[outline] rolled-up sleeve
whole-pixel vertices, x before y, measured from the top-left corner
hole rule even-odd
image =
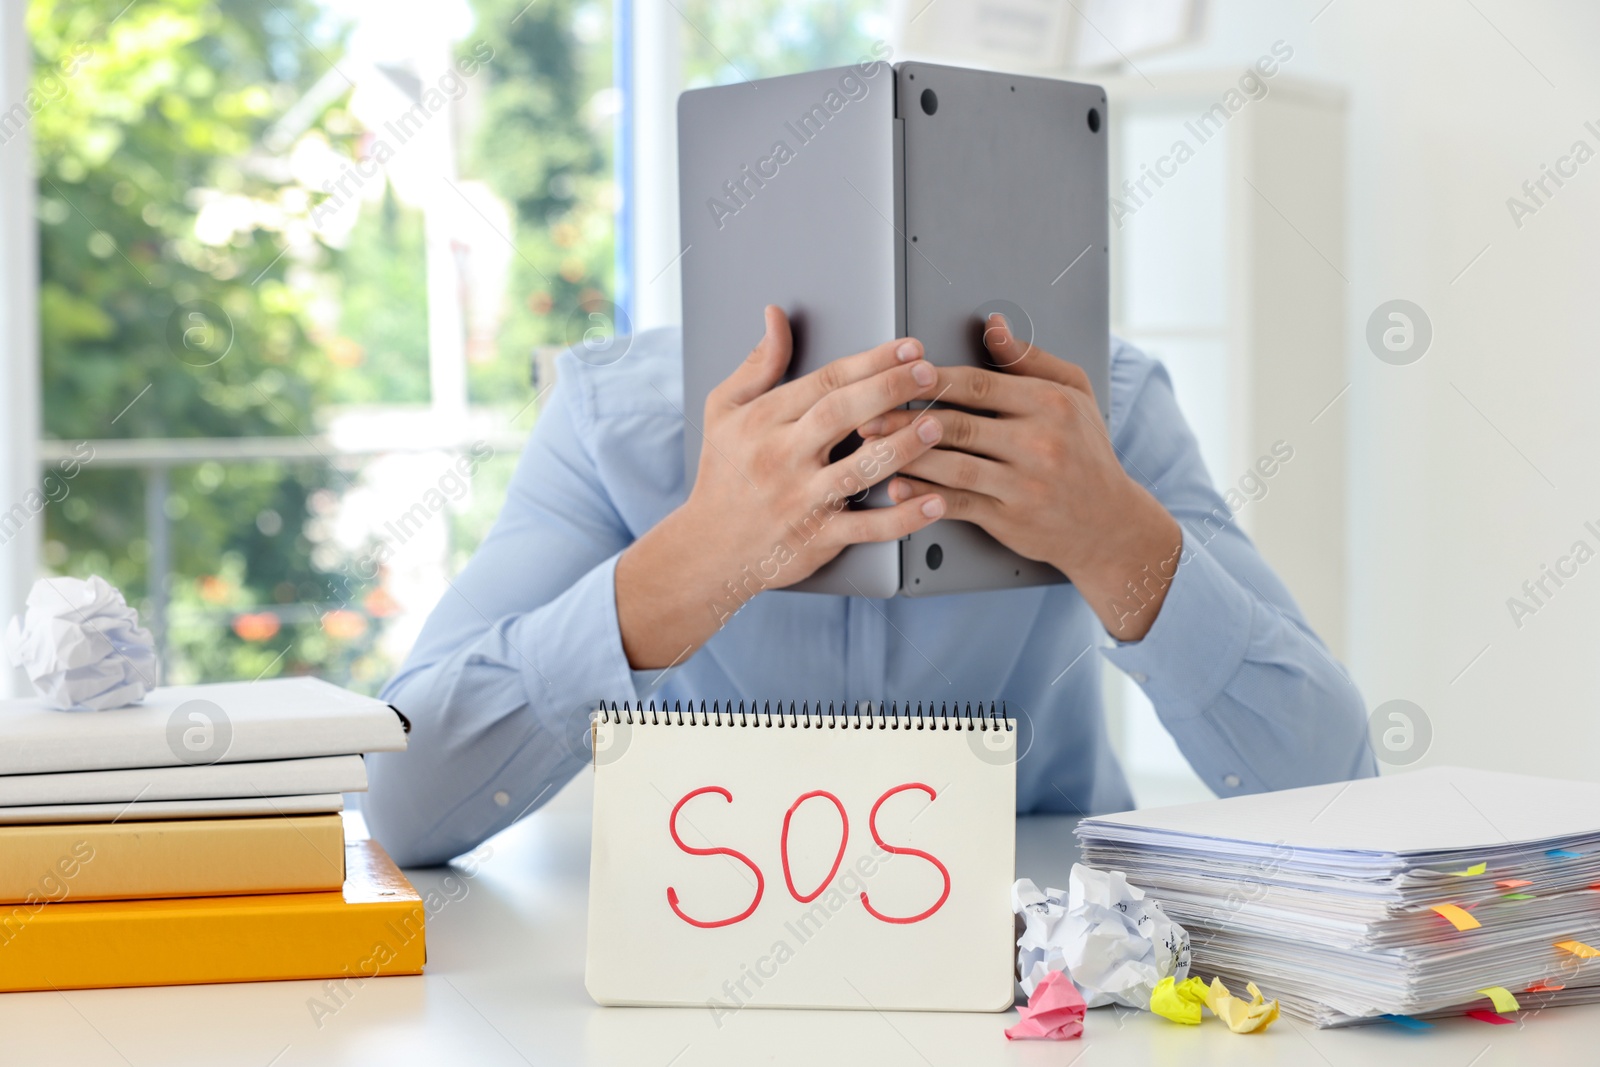
[[[1372,775],[1377,770],[1367,739],[1364,702],[1354,683],[1309,625],[1291,595],[1240,527],[1206,473],[1197,444],[1181,415],[1164,368],[1142,357],[1118,369],[1139,379],[1123,383],[1127,409],[1113,413],[1113,438],[1126,470],[1157,497],[1182,526],[1184,544],[1159,613],[1143,640],[1107,647],[1104,655],[1144,689],[1159,717],[1195,770],[1218,795],[1263,791]]]
[[[618,556],[633,538],[605,491],[580,431],[582,389],[564,384],[554,389],[521,456],[498,521],[461,574],[451,580],[403,667],[382,692],[413,724],[407,751],[368,756],[370,789],[363,806],[373,835],[404,865],[445,863],[548,800],[588,760],[588,714],[598,702],[637,699],[651,687],[650,674],[631,670],[621,645],[613,577]]]

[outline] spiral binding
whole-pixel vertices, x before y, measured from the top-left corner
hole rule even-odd
[[[811,729],[922,730],[1015,730],[1015,720],[1008,717],[1004,702],[978,705],[940,702],[936,712],[933,703],[905,703],[903,711],[900,702],[853,702],[837,708],[832,700],[824,711],[821,702],[783,703],[763,702],[758,711],[755,701],[740,701],[736,709],[732,701],[689,702],[686,709],[682,701],[655,703],[599,703],[595,715],[597,722],[681,726],[727,726]]]

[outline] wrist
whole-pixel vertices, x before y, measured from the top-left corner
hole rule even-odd
[[[1142,639],[1152,627],[1179,566],[1183,545],[1182,527],[1152,495],[1130,478],[1126,483],[1126,493],[1108,513],[1113,520],[1093,538],[1089,549],[1063,569],[1113,637],[1124,642]]]

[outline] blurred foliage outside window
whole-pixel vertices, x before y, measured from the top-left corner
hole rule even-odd
[[[889,37],[888,0],[677,0],[683,23],[680,34],[685,88],[724,84],[845,65],[876,58],[872,45]]]
[[[282,0],[266,5],[244,0],[28,0],[36,89],[47,103],[32,119],[38,177],[44,435],[68,444],[108,439],[263,437],[319,441],[350,414],[430,403],[427,214],[399,179],[405,148],[394,134],[363,124],[361,98],[430,88],[412,69],[358,55],[363,19],[394,22],[428,8]],[[345,457],[319,443],[320,457],[256,460],[200,455],[167,468],[161,532],[147,519],[148,470],[91,458],[46,516],[43,559],[50,573],[103,574],[150,614],[152,553],[165,543],[167,680],[177,682],[313,672],[371,692],[387,677],[437,591],[396,580],[391,567],[373,567],[374,550],[431,484],[445,487],[449,507],[428,517],[434,531],[409,547],[435,551],[441,576],[459,567],[493,520],[514,454],[504,449],[477,466],[472,492],[453,492],[448,455]],[[611,292],[613,185],[609,6],[596,2],[475,0],[451,59],[479,58],[473,73],[443,83],[454,128],[455,182],[465,198],[486,187],[501,210],[468,204],[487,224],[460,246],[464,290],[476,285],[462,309],[469,400],[508,434],[525,431],[530,350],[563,341],[564,325],[581,301]],[[384,140],[397,159],[365,180],[337,184],[345,169],[381,157]],[[205,331],[197,353],[183,331]]]

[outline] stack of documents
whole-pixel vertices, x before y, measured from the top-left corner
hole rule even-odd
[[[1453,767],[1086,819],[1077,828],[1086,864],[1125,872],[1191,934],[1194,972],[1234,985],[1253,980],[1286,1011],[1324,1027],[1403,1017],[1513,1011],[1600,1000],[1600,785]]]
[[[35,699],[0,702],[0,916],[0,990],[337,975],[372,952],[375,934],[420,904],[388,858],[370,841],[345,842],[341,793],[366,791],[363,752],[404,749],[405,722],[391,707],[313,679],[154,689],[139,705],[98,712],[64,712]],[[421,970],[421,912],[409,954]],[[241,952],[257,941],[272,951]]]

